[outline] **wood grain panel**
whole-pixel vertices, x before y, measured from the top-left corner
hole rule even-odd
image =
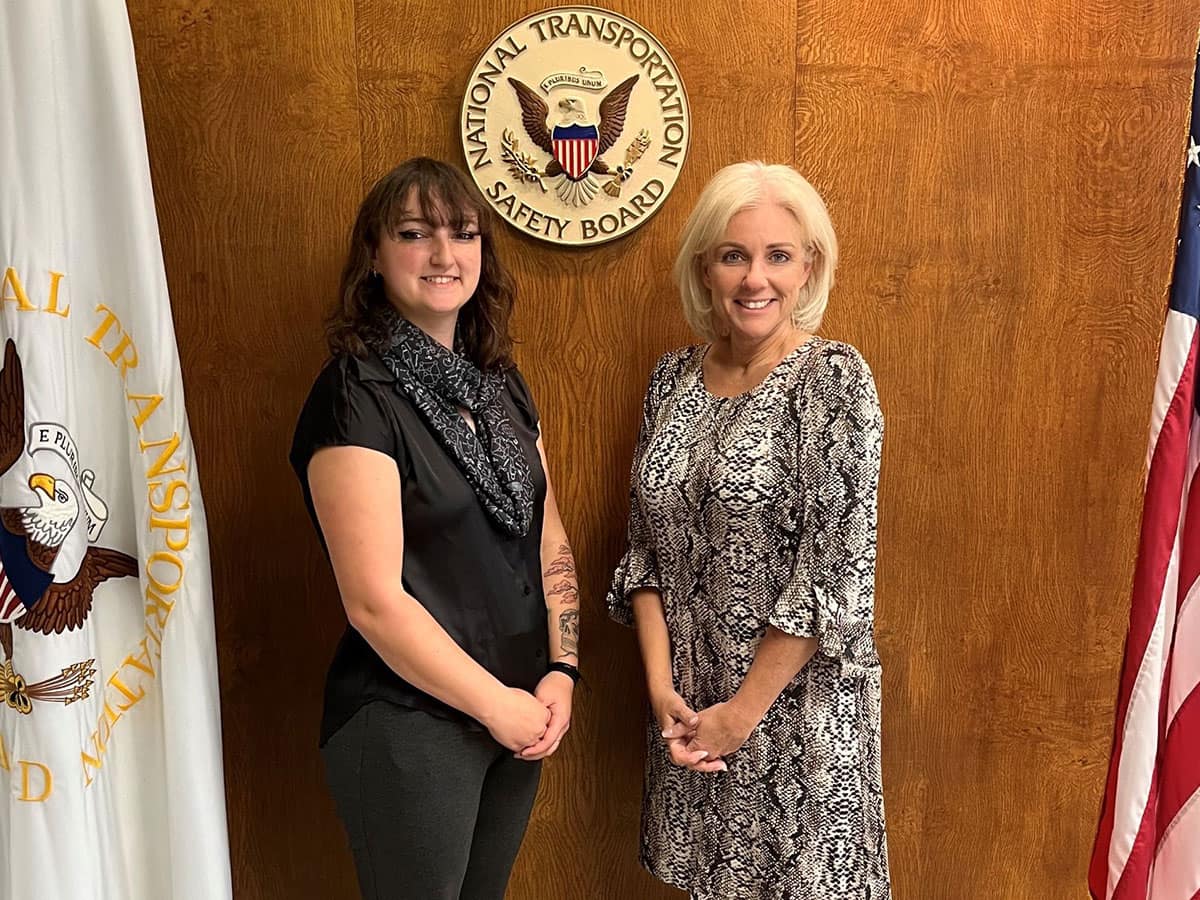
[[[802,32],[797,69],[797,162],[826,191],[845,255],[826,330],[856,343],[873,364],[888,420],[881,505],[878,622],[885,673],[885,775],[895,889],[898,897],[1081,898],[1111,737],[1111,717],[1136,537],[1149,400],[1171,256],[1194,48],[1194,26],[1182,10],[1149,12],[1135,4],[999,4],[967,20],[955,4],[841,4],[801,3]]]
[[[324,672],[343,621],[327,566],[319,558],[286,456],[295,417],[321,356],[321,314],[337,276],[347,225],[360,198],[359,127],[355,86],[353,11],[349,2],[218,4],[203,0],[133,1],[130,7],[165,261],[209,526],[220,669],[229,829],[236,894],[239,900],[343,896],[354,877],[347,853],[327,851],[345,844],[324,787],[316,740]]]
[[[875,370],[887,418],[880,531],[878,632],[885,665],[885,791],[897,898],[1079,898],[1103,776],[1136,533],[1148,405],[1171,251],[1195,37],[1195,9],[1127,0],[1012,0],[984,5],[938,0],[693,2],[687,9],[639,0],[603,4],[645,24],[677,59],[695,122],[688,162],[666,207],[634,235],[587,251],[556,250],[506,229],[499,243],[519,282],[518,358],[537,396],[559,499],[578,556],[584,600],[584,683],[570,740],[550,764],[508,896],[517,900],[680,898],[636,868],[644,699],[633,634],[606,621],[601,596],[622,545],[629,461],[645,379],[660,352],[691,341],[668,277],[678,232],[701,186],[718,167],[743,157],[795,163],[828,199],[844,257],[824,332],[859,345]],[[203,0],[130,0],[164,250],[212,537],[232,854],[237,898],[353,898],[354,876],[315,750],[321,681],[344,618],[284,459],[295,414],[323,356],[319,317],[333,292],[351,218],[365,188],[395,163],[418,152],[462,162],[456,127],[460,98],[476,56],[504,27],[548,3],[509,0],[451,8],[428,0],[370,0],[232,5]]]

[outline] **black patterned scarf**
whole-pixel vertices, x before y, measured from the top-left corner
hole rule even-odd
[[[534,491],[528,462],[501,399],[505,378],[500,372],[481,372],[467,357],[450,351],[400,315],[392,315],[390,344],[379,353],[404,394],[409,397],[469,481],[487,515],[510,535],[521,537],[527,533],[532,520]],[[474,433],[458,410],[466,409],[475,421]]]

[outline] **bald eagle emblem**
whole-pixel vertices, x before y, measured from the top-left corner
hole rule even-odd
[[[95,588],[108,579],[138,575],[137,560],[123,552],[90,544],[76,567],[59,554],[82,514],[90,532],[98,536],[97,518],[108,516],[103,503],[93,491],[95,473],[85,469],[76,480],[35,471],[24,483],[32,497],[26,505],[0,508],[0,645],[5,657],[0,673],[0,700],[4,706],[27,716],[35,701],[70,703],[87,697],[95,676],[95,659],[72,664],[52,678],[30,684],[16,671],[13,650],[13,627],[45,636],[80,629],[90,613]],[[21,362],[12,339],[6,342],[0,378],[0,478],[21,459],[26,443],[24,383]]]
[[[543,177],[557,178],[554,191],[563,202],[576,207],[587,205],[601,189],[611,196],[618,197],[621,184],[631,176],[633,163],[644,153],[649,144],[649,134],[643,130],[626,151],[624,163],[613,169],[601,156],[621,139],[631,94],[640,75],[635,74],[620,83],[599,102],[598,122],[592,121],[582,97],[567,94],[557,100],[553,114],[548,104],[529,86],[512,77],[506,78],[516,93],[521,109],[521,119],[524,130],[533,144],[552,156],[543,171],[538,171],[538,159],[521,151],[519,140],[507,129],[502,136],[502,159],[508,164],[510,172],[523,182],[537,184],[545,191]],[[593,175],[612,176],[602,187]]]

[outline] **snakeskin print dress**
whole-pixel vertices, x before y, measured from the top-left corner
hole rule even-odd
[[[757,388],[726,399],[707,392],[700,370],[706,347],[689,347],[663,356],[651,377],[633,465],[628,549],[618,566],[608,598],[610,616],[632,626],[629,592],[643,586],[659,589],[671,638],[673,678],[680,695],[696,710],[730,699],[742,682],[767,626],[818,640],[818,651],[775,702],[743,746],[727,757],[727,773],[698,774],[672,765],[654,722],[649,721],[640,859],[649,872],[701,900],[884,900],[890,896],[880,758],[880,667],[873,634],[876,503],[883,423],[871,371],[850,345],[814,337],[785,357]]]

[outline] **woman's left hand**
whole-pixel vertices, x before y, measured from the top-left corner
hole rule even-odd
[[[545,675],[534,690],[534,696],[542,702],[550,712],[551,716],[544,735],[539,741],[515,754],[517,758],[529,761],[544,759],[555,752],[570,726],[574,683],[568,675],[553,670]]]
[[[689,750],[703,750],[708,752],[708,759],[724,758],[736,751],[743,745],[758,723],[734,704],[729,702],[721,702],[697,712],[698,721],[694,728],[694,736],[687,746]]]

